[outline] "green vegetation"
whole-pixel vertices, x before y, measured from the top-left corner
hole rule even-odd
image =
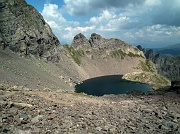
[[[141,55],[135,54],[131,52],[127,53],[129,54],[124,53],[120,48],[119,50],[113,51],[111,53],[111,57],[113,58],[117,58],[121,57],[121,59],[125,59],[124,58],[126,55],[130,57],[142,57],[143,58]]]
[[[158,74],[157,73],[156,69],[155,69],[153,64],[152,61],[148,60],[144,61],[146,62],[141,61],[141,63],[139,65],[138,69],[142,70],[144,72],[137,72],[131,73],[125,76],[124,78],[128,80],[137,81],[137,82],[146,83],[150,85],[155,89],[159,89],[158,88],[170,86],[170,81],[164,77]]]
[[[140,57],[144,58],[142,55],[134,54],[131,52],[130,51],[127,55],[130,57]]]
[[[164,77],[160,75],[155,72],[144,72],[146,71],[143,72],[131,73],[123,77],[125,78],[125,79],[138,82],[145,83],[151,85],[154,89],[158,89],[162,87],[165,87],[170,86],[170,81]]]
[[[85,55],[83,50],[75,50],[72,46],[66,45],[63,46],[68,50],[68,51],[71,56],[75,62],[76,63],[80,66],[81,63],[80,58],[81,57]]]
[[[124,58],[126,54],[126,53],[123,52],[123,51],[119,49],[120,50],[112,51],[111,54],[112,59],[113,58],[117,58],[121,57],[121,59],[125,59]]]
[[[154,69],[152,61],[148,60],[144,61],[146,62],[141,61],[140,66],[142,67],[139,67],[143,70],[141,71],[150,72],[155,72],[155,69]]]
[[[86,54],[91,54],[91,51],[87,50],[86,51],[85,50]]]
[[[50,92],[52,90],[48,88],[44,88],[43,91],[46,92]]]

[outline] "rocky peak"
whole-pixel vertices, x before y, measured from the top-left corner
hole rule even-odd
[[[149,59],[154,62],[154,58],[156,54],[154,50],[153,49],[149,49],[151,50],[146,51],[145,55],[147,59]]]
[[[89,41],[92,47],[101,47],[102,44],[103,46],[103,42],[104,40],[101,35],[94,33],[92,33],[90,38]]]
[[[116,51],[120,50],[124,53],[127,54],[131,53],[130,54],[138,55],[142,57],[144,57],[144,55],[142,51],[141,51],[137,48],[133,46],[128,44],[123,41],[114,38],[108,39],[103,38],[101,35],[94,33],[92,33],[90,39],[88,40],[84,35],[80,33],[81,34],[76,35],[74,38],[72,45],[75,49],[84,49],[101,50],[108,50],[109,52],[112,51]]]
[[[76,35],[73,40],[72,45],[72,46],[77,49],[87,46],[85,47],[90,47],[90,44],[87,38],[81,33],[80,33]]]
[[[30,55],[34,55],[39,56],[45,58],[49,60],[53,60],[55,58],[54,55],[57,49],[56,49],[60,44],[60,43],[56,37],[52,32],[50,27],[49,26],[44,20],[41,14],[33,7],[25,2],[25,0],[1,0],[0,3],[0,48],[4,49],[8,47],[10,49],[13,51],[18,52],[23,56]]]

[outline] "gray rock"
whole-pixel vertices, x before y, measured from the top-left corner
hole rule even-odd
[[[22,56],[33,55],[39,56],[44,58],[48,60],[52,60],[57,61],[58,59],[58,55],[56,55],[56,52],[60,43],[53,33],[52,32],[49,26],[44,20],[41,14],[33,7],[25,2],[25,0],[1,0],[0,3],[0,48],[4,49],[8,47],[13,51],[15,52],[19,52]]]
[[[20,114],[19,117],[20,120],[27,121],[29,118],[27,114]]]
[[[103,129],[101,127],[97,127],[95,128],[97,131],[101,131]]]
[[[35,123],[39,122],[40,119],[43,119],[44,116],[42,115],[38,115],[33,118],[31,120],[32,123]]]
[[[87,38],[81,33],[77,34],[74,38],[73,43],[72,41],[72,46],[77,49],[79,49],[83,47],[89,48],[90,46],[90,44]]]

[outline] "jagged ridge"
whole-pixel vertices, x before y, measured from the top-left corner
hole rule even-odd
[[[79,33],[79,34],[75,36],[73,42],[72,41],[72,46],[76,49],[93,49],[93,51],[96,50],[103,50],[107,52],[108,54],[110,50],[111,52],[121,50],[123,54],[128,54],[132,55],[132,53],[135,57],[135,55],[139,56],[144,57],[144,54],[135,47],[128,44],[123,41],[114,38],[108,39],[103,38],[101,35],[94,33],[92,33],[90,38],[89,40],[81,33]],[[107,51],[108,49],[109,51]]]

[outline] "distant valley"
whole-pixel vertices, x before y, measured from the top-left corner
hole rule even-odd
[[[159,53],[163,55],[169,55],[176,56],[180,56],[180,43],[178,44],[169,46],[162,48],[153,48],[153,50],[157,53]]]

